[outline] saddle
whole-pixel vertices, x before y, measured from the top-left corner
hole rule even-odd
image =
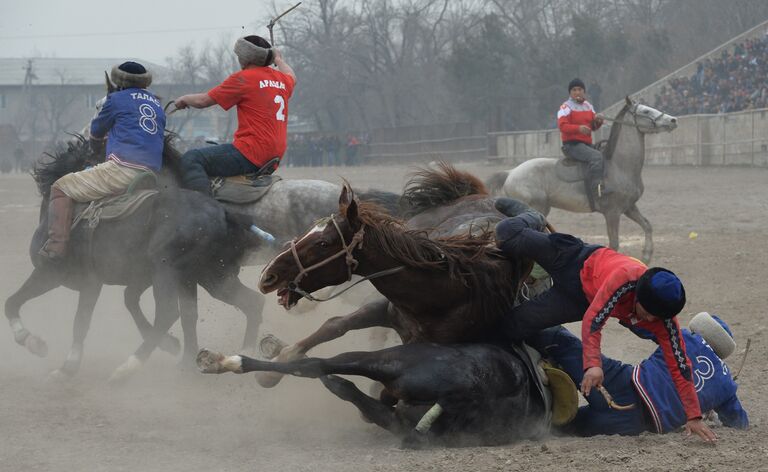
[[[577,413],[579,400],[577,387],[568,374],[561,370],[556,368],[544,360],[539,352],[523,343],[519,345],[513,345],[512,349],[522,360],[528,369],[545,408],[545,416],[547,423],[556,426],[562,426],[572,421]]]
[[[260,172],[229,177],[216,177],[211,180],[211,191],[214,198],[219,201],[240,204],[244,204],[256,202],[266,195],[274,183],[282,180],[280,176],[272,174],[276,168],[279,162],[279,158],[274,158],[261,168]]]
[[[555,175],[561,180],[569,183],[573,182],[584,181],[586,176],[586,163],[581,162],[564,155],[558,159],[555,168]],[[602,140],[595,144],[594,147],[603,153],[604,160],[606,159],[605,152],[608,144],[608,140]]]
[[[89,229],[93,231],[103,220],[120,220],[133,214],[145,203],[160,192],[156,189],[157,181],[155,174],[148,172],[138,175],[123,194],[104,198],[87,203],[76,203],[74,214],[78,215],[74,219],[72,225],[73,230],[81,221],[86,221]]]

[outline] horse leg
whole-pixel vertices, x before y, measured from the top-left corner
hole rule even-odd
[[[153,328],[151,323],[147,319],[140,307],[140,298],[142,294],[149,286],[149,284],[142,283],[135,285],[127,285],[124,291],[124,303],[136,325],[143,339],[146,339]],[[177,355],[181,349],[181,345],[178,339],[169,333],[163,335],[158,348],[172,355]]]
[[[61,279],[57,271],[43,267],[34,269],[32,273],[24,283],[21,288],[9,297],[5,303],[5,313],[14,335],[15,341],[20,345],[24,346],[32,353],[41,357],[46,357],[48,352],[47,344],[39,337],[31,334],[23,325],[20,318],[20,309],[23,304],[61,285]]]
[[[55,370],[50,374],[52,378],[66,378],[74,376],[79,370],[81,364],[85,339],[89,330],[95,306],[103,286],[99,282],[88,280],[80,290],[77,309],[73,325],[73,343],[69,353],[64,363],[60,368]]]
[[[207,291],[215,298],[239,309],[246,317],[246,328],[242,348],[245,352],[255,350],[258,344],[258,331],[262,321],[262,315],[265,299],[263,295],[245,286],[237,276],[227,277],[222,281],[218,281],[215,285],[208,283],[203,284]]]
[[[195,358],[199,349],[198,345],[197,328],[198,315],[197,296],[197,283],[194,281],[187,281],[181,285],[180,290],[179,306],[181,314],[181,323],[184,339],[184,346],[183,355],[180,364],[182,367],[193,366]]]
[[[156,269],[153,275],[153,292],[155,300],[155,320],[154,327],[138,349],[122,365],[115,369],[107,382],[116,383],[121,381],[138,371],[151,354],[153,350],[157,347],[162,336],[167,333],[170,328],[179,317],[179,276],[173,268],[161,266]]]
[[[361,392],[353,383],[331,374],[359,375],[378,381],[392,381],[404,374],[404,364],[394,359],[388,359],[380,352],[349,352],[328,359],[306,358],[288,362],[278,362],[262,361],[244,356],[227,356],[202,349],[197,358],[198,366],[203,373],[217,373],[232,372],[236,373],[261,372],[279,372],[304,377],[319,378],[330,391],[343,400],[353,403],[368,420],[395,434],[403,432],[407,427],[396,413],[395,409]]]
[[[643,262],[647,264],[650,262],[654,249],[652,237],[652,227],[649,221],[640,212],[635,203],[624,213],[630,219],[638,224],[644,230],[645,240],[643,248],[642,257]]]
[[[330,318],[314,333],[300,341],[282,349],[276,359],[277,361],[284,362],[300,359],[312,348],[318,345],[340,337],[349,331],[379,326],[386,327],[392,327],[389,322],[388,313],[389,302],[385,299],[381,299],[365,305],[347,316]],[[283,375],[276,372],[264,372],[256,374],[256,378],[261,387],[270,388],[278,384]]]
[[[614,250],[618,251],[619,247],[619,226],[621,213],[613,212],[604,213],[609,241],[609,247]]]

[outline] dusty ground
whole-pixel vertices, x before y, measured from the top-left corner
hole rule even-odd
[[[0,470],[166,471],[299,470],[357,471],[362,470],[583,470],[591,472],[621,470],[768,470],[767,409],[768,382],[763,375],[768,349],[765,300],[768,275],[768,172],[764,169],[646,168],[646,193],[639,205],[655,227],[655,264],[673,268],[685,281],[689,300],[683,321],[702,309],[723,315],[730,323],[742,348],[747,337],[752,337],[753,350],[740,382],[740,393],[753,425],[746,433],[717,427],[720,441],[714,448],[676,434],[648,434],[635,438],[599,437],[588,439],[557,438],[493,448],[439,449],[413,452],[399,450],[397,440],[373,426],[361,422],[355,410],[326,392],[317,381],[290,378],[272,390],[261,389],[250,376],[208,376],[180,372],[170,356],[157,352],[142,372],[121,389],[106,386],[107,375],[138,345],[139,337],[122,305],[121,289],[110,287],[102,295],[94,319],[81,373],[73,382],[46,382],[47,372],[59,366],[69,348],[76,294],[60,288],[24,306],[21,314],[28,328],[48,341],[51,350],[48,359],[35,358],[13,342],[10,329],[0,329]],[[0,293],[4,298],[18,288],[32,268],[27,255],[28,242],[36,224],[39,200],[29,176],[0,176]],[[200,344],[233,353],[239,347],[244,324],[241,314],[201,294]],[[284,169],[285,176],[320,178],[336,182],[344,175],[357,187],[375,187],[399,191],[406,169],[364,167],[352,169]],[[284,313],[271,296],[268,301],[263,330],[291,340],[319,325],[326,317],[351,310],[349,305],[327,305],[301,317]],[[555,211],[550,217],[559,229],[605,244],[604,223],[599,215],[578,215]],[[644,358],[653,347],[613,324],[604,338],[607,353],[632,362]],[[358,333],[318,350],[320,355],[367,347],[367,333]],[[622,242],[625,252],[639,256],[640,230],[627,219],[623,223]],[[243,280],[255,285],[259,267],[244,269]],[[499,168],[480,166],[472,169],[483,178]]]

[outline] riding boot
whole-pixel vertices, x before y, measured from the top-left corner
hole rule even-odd
[[[73,200],[62,191],[55,186],[51,188],[50,200],[48,210],[48,234],[49,238],[38,253],[52,261],[61,261],[66,255],[70,235],[74,204]]]

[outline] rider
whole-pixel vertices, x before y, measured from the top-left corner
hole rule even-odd
[[[502,318],[501,334],[511,341],[520,341],[543,329],[564,323],[582,320],[583,364],[585,369],[582,390],[585,395],[604,382],[604,374],[601,359],[601,331],[609,317],[616,317],[621,324],[636,333],[640,331],[652,334],[663,351],[667,367],[687,416],[686,428],[708,441],[717,439],[703,421],[692,378],[691,363],[687,355],[676,316],[686,304],[684,286],[674,273],[662,268],[648,268],[640,261],[605,247],[587,244],[571,235],[559,233],[543,234],[545,222],[543,215],[531,210],[527,210],[498,224],[496,228],[496,241],[503,254],[510,259],[531,258],[551,275],[554,287],[515,307],[510,314]],[[495,204],[503,214],[517,214],[520,203],[512,199],[502,198]]]
[[[144,172],[160,170],[162,162],[162,154],[164,143],[165,115],[157,97],[146,89],[152,83],[152,75],[142,64],[129,61],[112,68],[110,78],[118,90],[108,95],[101,110],[91,123],[90,132],[91,147],[95,149],[102,149],[106,139],[106,161],[86,170],[68,174],[58,179],[51,188],[48,212],[49,238],[38,253],[51,260],[60,260],[66,255],[72,221],[74,202],[87,202],[124,193],[137,176]]]
[[[595,210],[595,197],[609,192],[602,183],[603,175],[603,154],[592,146],[592,131],[597,130],[604,122],[603,118],[595,113],[593,106],[585,99],[586,87],[581,79],[575,78],[568,84],[569,99],[562,104],[557,115],[558,128],[561,132],[562,150],[565,156],[587,164],[586,191],[591,210]]]
[[[685,410],[677,395],[666,365],[664,354],[661,348],[657,348],[650,356],[635,366],[602,356],[601,360],[607,374],[605,386],[616,403],[623,405],[635,404],[639,407],[623,410],[611,409],[599,392],[592,392],[587,398],[589,405],[580,408],[575,419],[565,429],[581,436],[608,434],[637,435],[646,431],[665,433],[682,427],[686,422]],[[702,328],[701,333],[682,328],[682,336],[693,363],[698,398],[703,410],[716,412],[722,425],[745,430],[749,426],[748,416],[736,395],[737,387],[726,365],[719,356],[726,356],[716,348]],[[577,384],[581,383],[584,376],[581,341],[561,325],[544,330],[529,340],[530,344],[559,365]],[[731,338],[730,330],[726,323],[717,317],[711,316]]]
[[[266,39],[253,35],[238,39],[233,49],[243,69],[229,76],[224,82],[206,93],[190,94],[175,99],[175,108],[206,108],[216,104],[227,110],[237,105],[238,127],[232,144],[225,144],[190,150],[183,155],[181,161],[182,185],[187,188],[209,194],[210,186],[208,176],[231,176],[258,172],[265,165],[275,158],[281,159],[286,149],[288,101],[292,94],[296,79],[292,68],[284,61],[280,52],[272,47]],[[276,69],[269,67],[274,62]],[[273,172],[278,164],[268,171]]]

